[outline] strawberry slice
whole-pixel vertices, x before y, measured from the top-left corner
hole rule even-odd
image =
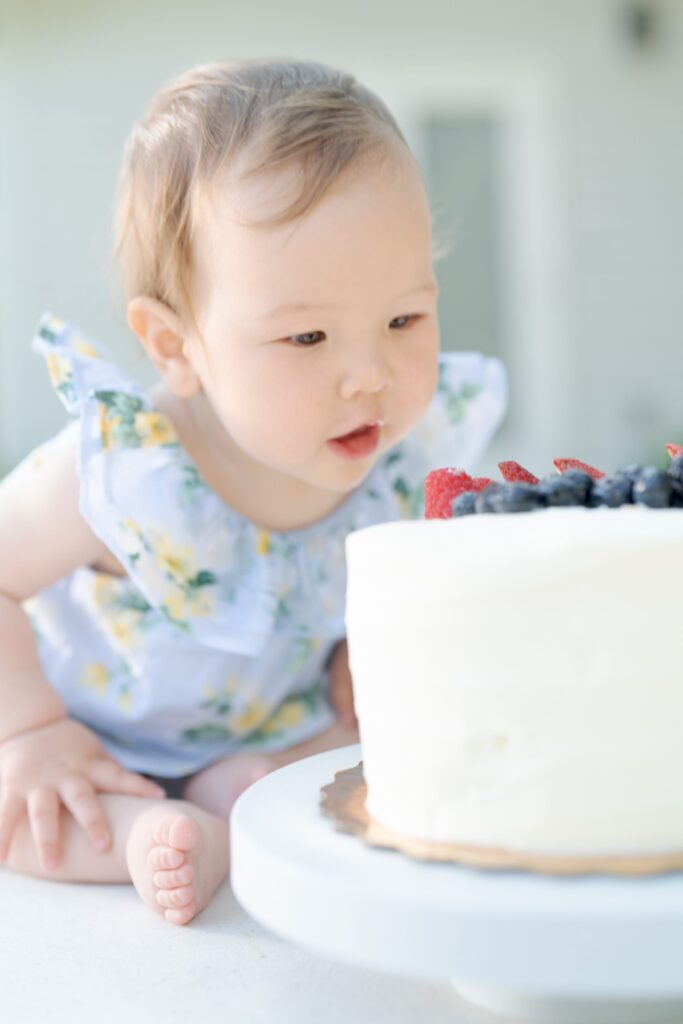
[[[515,461],[505,461],[498,463],[499,468],[504,479],[509,482],[521,482],[529,484],[538,484],[540,479]]]
[[[593,479],[597,480],[606,476],[605,472],[597,469],[577,459],[567,458],[553,459],[553,463],[560,474],[568,470],[577,469],[589,474]]]
[[[451,519],[451,505],[455,498],[460,494],[466,491],[478,492],[483,490],[493,481],[488,478],[473,478],[462,469],[452,468],[442,468],[430,472],[425,479],[425,519],[442,518]]]
[[[472,489],[473,478],[463,470],[454,468],[442,468],[431,471],[425,478],[425,519],[442,518],[451,518],[451,503],[459,494]]]
[[[672,459],[678,456],[683,455],[683,445],[673,444],[675,443],[670,443],[666,445],[666,449]]]
[[[477,493],[484,490],[489,484],[493,483],[493,480],[486,478],[475,478],[471,480],[470,486],[466,489]]]

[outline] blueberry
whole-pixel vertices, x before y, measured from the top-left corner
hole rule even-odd
[[[579,498],[576,487],[571,482],[566,480],[565,475],[553,475],[543,478],[538,486],[541,495],[548,507],[559,506],[575,506],[583,503]]]
[[[632,482],[630,478],[624,475],[617,474],[616,476],[602,478],[594,483],[590,500],[591,507],[596,507],[601,505],[613,508],[619,507],[632,501]]]
[[[496,482],[493,482],[476,495],[475,502],[475,512],[480,514],[483,513],[491,513],[496,512],[492,502],[494,496],[502,486]]]
[[[667,474],[672,481],[674,485],[683,488],[683,455],[679,455],[674,458],[671,461],[668,468]]]
[[[491,498],[491,503],[495,512],[500,513],[512,513],[532,511],[544,506],[545,502],[537,486],[521,483],[508,483],[499,487]]]
[[[670,506],[672,493],[672,483],[667,473],[654,467],[645,467],[633,486],[633,499],[635,503],[653,508],[665,508]]]
[[[587,504],[591,494],[594,485],[594,481],[590,474],[578,469],[565,471],[562,475],[562,479],[571,486],[576,495],[578,504]]]
[[[470,491],[462,493],[455,498],[451,505],[451,512],[453,517],[473,514],[475,511],[475,504],[476,494]]]
[[[683,507],[683,455],[679,455],[672,459],[668,469],[667,475],[671,481],[673,492],[671,502],[672,506],[680,508]]]
[[[616,475],[626,477],[633,483],[638,479],[644,467],[639,464],[629,464],[629,465],[622,467],[617,471]]]

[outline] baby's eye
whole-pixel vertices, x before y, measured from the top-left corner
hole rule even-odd
[[[298,345],[304,347],[309,347],[316,344],[320,340],[325,338],[324,332],[318,331],[314,331],[287,337],[287,340],[295,342]]]
[[[398,329],[401,329],[411,325],[420,318],[418,315],[412,314],[410,315],[406,315],[395,318],[390,322],[390,327]]]

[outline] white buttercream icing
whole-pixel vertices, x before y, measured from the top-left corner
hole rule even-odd
[[[629,507],[618,509],[563,508],[525,513],[383,524],[355,531],[347,539],[348,581],[346,623],[370,814],[393,831],[427,839],[555,854],[652,853],[683,849],[683,659],[680,654],[683,583],[683,511]]]

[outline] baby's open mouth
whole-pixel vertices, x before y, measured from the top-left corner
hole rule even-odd
[[[372,428],[373,425],[369,424],[366,424],[350,432],[335,439],[336,440],[344,440],[361,435],[365,433]]]
[[[382,425],[379,420],[371,424],[366,424],[344,435],[331,439],[328,443],[334,451],[346,458],[357,458],[367,456],[375,450],[378,444]]]

